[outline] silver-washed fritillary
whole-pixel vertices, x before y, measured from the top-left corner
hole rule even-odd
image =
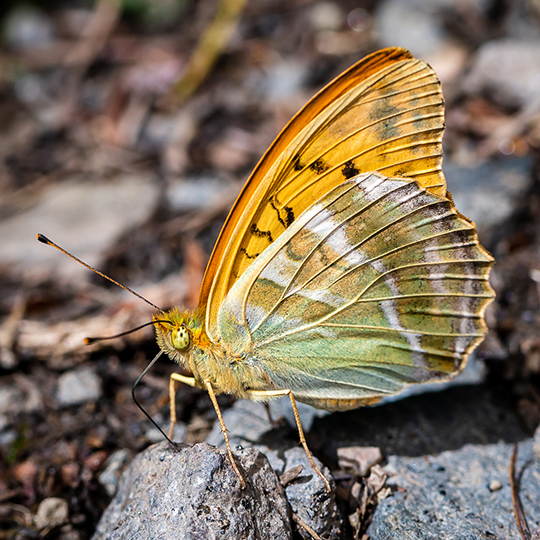
[[[199,309],[195,313],[175,309],[155,315],[157,340],[161,350],[191,373],[191,377],[175,374],[171,378],[171,416],[174,423],[175,380],[207,389],[218,412],[233,465],[239,477],[214,394],[223,393],[263,401],[288,394],[296,416],[301,440],[311,462],[329,489],[329,485],[312,460],[302,432],[295,400],[329,410],[343,410],[374,403],[410,384],[449,378],[462,370],[471,352],[485,335],[484,310],[494,295],[487,278],[493,259],[479,243],[474,224],[455,209],[441,169],[444,104],[440,84],[432,69],[403,49],[391,47],[367,56],[326,86],[290,121],[257,165],[229,215],[210,260],[201,289]]]

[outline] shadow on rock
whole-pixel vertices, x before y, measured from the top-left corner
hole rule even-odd
[[[312,433],[322,442],[323,453],[335,460],[338,448],[349,446],[378,446],[384,455],[421,456],[460,448],[467,444],[488,444],[500,441],[517,442],[529,437],[520,426],[519,419],[513,414],[505,396],[497,395],[492,388],[484,385],[455,387],[441,392],[420,395],[380,406],[364,408],[342,413],[336,413],[315,420]]]

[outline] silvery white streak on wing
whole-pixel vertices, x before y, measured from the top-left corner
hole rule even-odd
[[[248,328],[252,331],[260,329],[259,324],[261,320],[266,320],[265,325],[272,327],[276,326],[281,327],[285,324],[288,327],[293,327],[305,323],[305,321],[297,317],[293,317],[291,313],[288,313],[284,316],[273,313],[269,315],[265,309],[257,305],[253,305],[249,301],[246,305],[246,321]]]
[[[430,270],[429,277],[433,280],[444,280],[447,276],[446,274],[439,272],[440,268],[437,268],[433,270],[438,270],[431,272]]]
[[[405,193],[401,190],[397,190],[392,192],[388,194],[387,198],[391,201],[398,204],[403,207],[409,202],[420,196],[423,192],[418,190],[418,187],[416,183],[411,182],[407,184],[404,179],[401,183],[402,186],[412,185],[417,189],[411,189],[409,193]],[[410,209],[414,211],[414,208]],[[395,183],[399,186],[400,184]]]
[[[294,276],[299,265],[299,261],[294,261],[289,258],[284,248],[286,244],[290,242],[305,230],[308,223],[322,214],[325,219],[326,206],[318,203],[316,203],[301,214],[295,221],[291,227],[279,238],[262,252],[253,265],[264,265],[253,284],[257,281],[263,279],[274,283],[281,288],[286,289],[290,284]],[[269,311],[263,312],[259,310],[250,314],[250,329],[253,333],[263,324],[266,319],[271,319],[274,309],[281,302],[279,302]],[[229,292],[227,296],[232,296],[231,291],[237,287],[243,282],[241,278]],[[289,232],[296,229],[294,236],[287,238]],[[248,309],[255,309],[255,306],[250,306],[246,305],[246,314]],[[238,318],[235,311],[235,317],[239,320],[244,320]],[[266,258],[268,262],[264,264]]]
[[[324,239],[329,235],[333,233],[339,226],[339,222],[334,220],[333,218],[335,214],[334,212],[327,209],[323,209],[316,217],[316,218],[308,223],[305,228],[311,232],[315,234],[322,239]]]
[[[425,261],[429,263],[437,263],[442,261],[440,254],[435,248],[439,243],[437,239],[429,239],[424,242],[423,247]],[[448,291],[444,283],[444,279],[439,281],[432,281],[431,286],[435,292],[445,295]],[[443,277],[448,265],[438,266],[437,267],[437,271]],[[433,278],[432,270],[435,270],[431,267],[429,270],[429,275]]]
[[[363,263],[368,257],[363,251],[357,250],[350,243],[344,229],[338,225],[334,231],[329,234],[322,244],[322,246],[329,246],[338,256],[333,262],[343,261],[352,267]],[[307,284],[305,283],[290,289],[284,297],[288,297],[294,294],[299,294],[304,295],[303,288]],[[332,265],[329,265],[324,268],[316,275],[319,275]],[[341,303],[334,303],[328,302],[336,306],[341,305]],[[330,217],[327,221],[331,221]]]
[[[467,311],[472,300],[468,295],[475,295],[475,286],[473,280],[465,279],[463,283],[464,290],[463,291],[464,296],[458,300],[459,307],[463,312]],[[468,337],[456,335],[454,342],[454,354],[455,358],[460,359],[465,352],[471,341]],[[424,250],[427,262],[435,262],[443,260],[437,250],[437,242],[433,240],[427,242]],[[442,294],[446,294],[447,290],[444,286],[443,278],[446,266],[440,266],[437,270],[437,274],[430,273],[431,279],[435,276],[440,277],[441,281],[432,281],[432,285],[435,291]],[[466,334],[475,332],[474,322],[467,317],[460,317],[459,324],[459,334]],[[457,258],[466,261],[469,257],[467,247],[455,248]],[[462,264],[464,275],[471,275],[468,264]]]
[[[382,194],[386,193],[396,188],[396,186],[401,185],[401,182],[398,183],[390,180],[377,174],[370,174],[369,176],[359,177],[355,180],[361,189],[367,201],[373,202],[375,200],[381,197],[381,191],[372,192],[383,183],[385,183],[382,189]]]
[[[415,357],[420,353],[424,353],[425,352],[421,346],[419,336],[406,332],[399,320],[399,315],[395,300],[387,300],[381,302],[381,307],[388,321],[394,329],[400,330],[400,335],[406,339],[413,350],[413,354]],[[394,296],[401,296],[399,289],[396,284],[394,276],[390,273],[387,273],[385,277],[385,282]],[[377,260],[370,264],[376,270],[382,274],[387,272],[381,260]],[[422,354],[419,354],[420,360],[424,360]]]
[[[285,250],[280,250],[272,259],[261,273],[258,279],[265,279],[273,282],[285,289],[290,286],[298,269],[303,261],[294,261],[289,258]],[[340,225],[332,219],[333,213],[325,209],[319,211],[315,219],[309,222],[304,229],[322,239],[337,228]],[[341,230],[339,242],[347,242],[347,238],[344,232]],[[286,297],[299,291],[300,286],[287,292]],[[347,249],[351,248],[347,243]]]
[[[466,351],[467,345],[470,345],[469,341],[462,338],[457,338],[455,341],[455,346],[456,354],[458,357]],[[466,317],[461,317],[460,324],[460,333],[465,334],[471,326],[474,327],[474,321]],[[474,294],[474,284],[472,280],[466,278],[464,285],[464,294]],[[470,308],[470,303],[475,301],[473,299],[466,297],[461,298],[460,307],[466,313]],[[472,264],[463,264],[463,271],[466,276],[470,276],[474,271],[471,272]],[[464,248],[463,252],[467,252]],[[464,255],[464,253],[460,253],[460,255]]]
[[[459,244],[452,244],[443,248],[448,251],[448,248],[457,249],[461,250],[463,248],[470,248],[474,249],[477,243],[471,240],[471,241]],[[431,245],[433,246],[426,247],[426,251],[440,251],[439,245]],[[463,228],[456,231],[451,232],[464,231],[468,231],[472,229]],[[468,258],[463,260],[469,260]]]
[[[334,260],[338,261],[343,257],[344,261],[351,265],[359,264],[368,258],[364,253],[354,249],[346,233],[345,228],[340,225],[340,223],[331,218],[332,214],[328,211],[328,216],[325,223],[315,228],[311,229],[315,234],[322,234],[325,239],[322,245],[330,247],[338,257]]]
[[[243,324],[244,318],[243,308],[242,303],[239,298],[227,297],[226,301],[229,309],[237,324]]]
[[[257,325],[267,314],[266,310],[262,307],[258,305],[255,305],[249,302],[247,302],[245,309],[245,317],[248,328],[251,328]]]
[[[322,289],[299,289],[293,294],[297,294],[302,297],[307,298],[314,301],[321,302],[333,307],[338,308],[342,306],[348,302],[348,300],[338,295],[331,294],[328,290]],[[288,297],[292,295],[287,295]]]
[[[435,239],[430,239],[425,242],[424,247],[424,254],[426,262],[430,263],[433,262],[435,263],[443,261],[437,248],[438,248],[439,242]],[[468,343],[468,338],[461,337],[454,339],[454,357],[458,359],[461,358],[462,353],[465,352],[465,343]],[[436,293],[443,295],[447,294],[448,291],[444,283],[444,279],[434,280],[430,282],[431,286]],[[432,279],[436,274],[443,278],[448,265],[438,265],[437,269],[437,273],[433,272],[434,268],[429,268],[429,274]],[[466,333],[461,323],[460,324],[460,333]]]
[[[271,281],[280,287],[285,288],[289,285],[291,280],[294,275],[298,265],[298,261],[292,261],[287,255],[286,251],[278,251],[260,274],[258,279]]]
[[[343,258],[343,260],[347,263],[352,266],[360,265],[361,264],[368,258],[364,251],[356,250],[354,250]]]
[[[438,211],[434,216],[429,214],[425,216],[415,224],[415,228],[420,228],[426,225],[432,225],[438,222],[443,222],[447,218],[454,218],[456,213],[450,210],[446,210],[445,212]]]
[[[337,339],[339,338],[339,334],[338,329],[334,330],[330,327],[319,326],[309,331],[311,333],[315,333],[318,335],[328,339]]]
[[[273,328],[277,328],[281,329],[277,333],[274,331],[269,334],[266,331],[265,336],[266,339],[270,335],[279,335],[283,334],[283,328],[293,328],[298,327],[305,323],[305,320],[297,317],[293,317],[289,314],[282,316],[275,313],[271,313],[267,318],[264,324],[259,326],[255,331],[264,331],[264,327]]]

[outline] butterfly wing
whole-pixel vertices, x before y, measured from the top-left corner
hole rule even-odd
[[[270,246],[257,258],[232,287],[219,313],[218,324],[224,342],[231,346],[234,354],[245,354],[246,361],[263,369],[277,388],[290,388],[298,400],[327,409],[347,408],[373,402],[388,394],[394,394],[408,384],[444,378],[461,371],[469,353],[481,341],[486,330],[483,313],[493,294],[487,278],[493,259],[479,244],[474,224],[461,217],[448,198],[430,193],[412,180],[387,178],[375,173],[358,176],[338,186],[307,210]]]
[[[217,313],[229,290],[263,250],[279,238],[302,212],[334,187],[362,172],[379,171],[388,176],[406,176],[416,179],[433,193],[444,195],[447,187],[441,170],[442,152],[441,141],[444,124],[443,113],[443,100],[438,79],[427,63],[415,59],[404,49],[394,48],[379,51],[361,60],[319,92],[285,127],[256,167],[230,213],[210,260],[201,290],[200,307],[206,307],[207,332],[212,339],[217,339]]]

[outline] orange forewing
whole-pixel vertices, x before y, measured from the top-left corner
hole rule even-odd
[[[258,255],[283,232],[298,215],[329,190],[355,174],[378,170],[387,175],[411,177],[435,193],[446,195],[446,185],[441,169],[442,156],[443,102],[439,81],[428,65],[415,59],[405,49],[393,48],[379,51],[361,60],[319,92],[286,126],[257,165],[228,216],[208,265],[201,290],[199,306],[206,309],[207,332],[216,338],[216,316],[227,293],[238,278]]]

